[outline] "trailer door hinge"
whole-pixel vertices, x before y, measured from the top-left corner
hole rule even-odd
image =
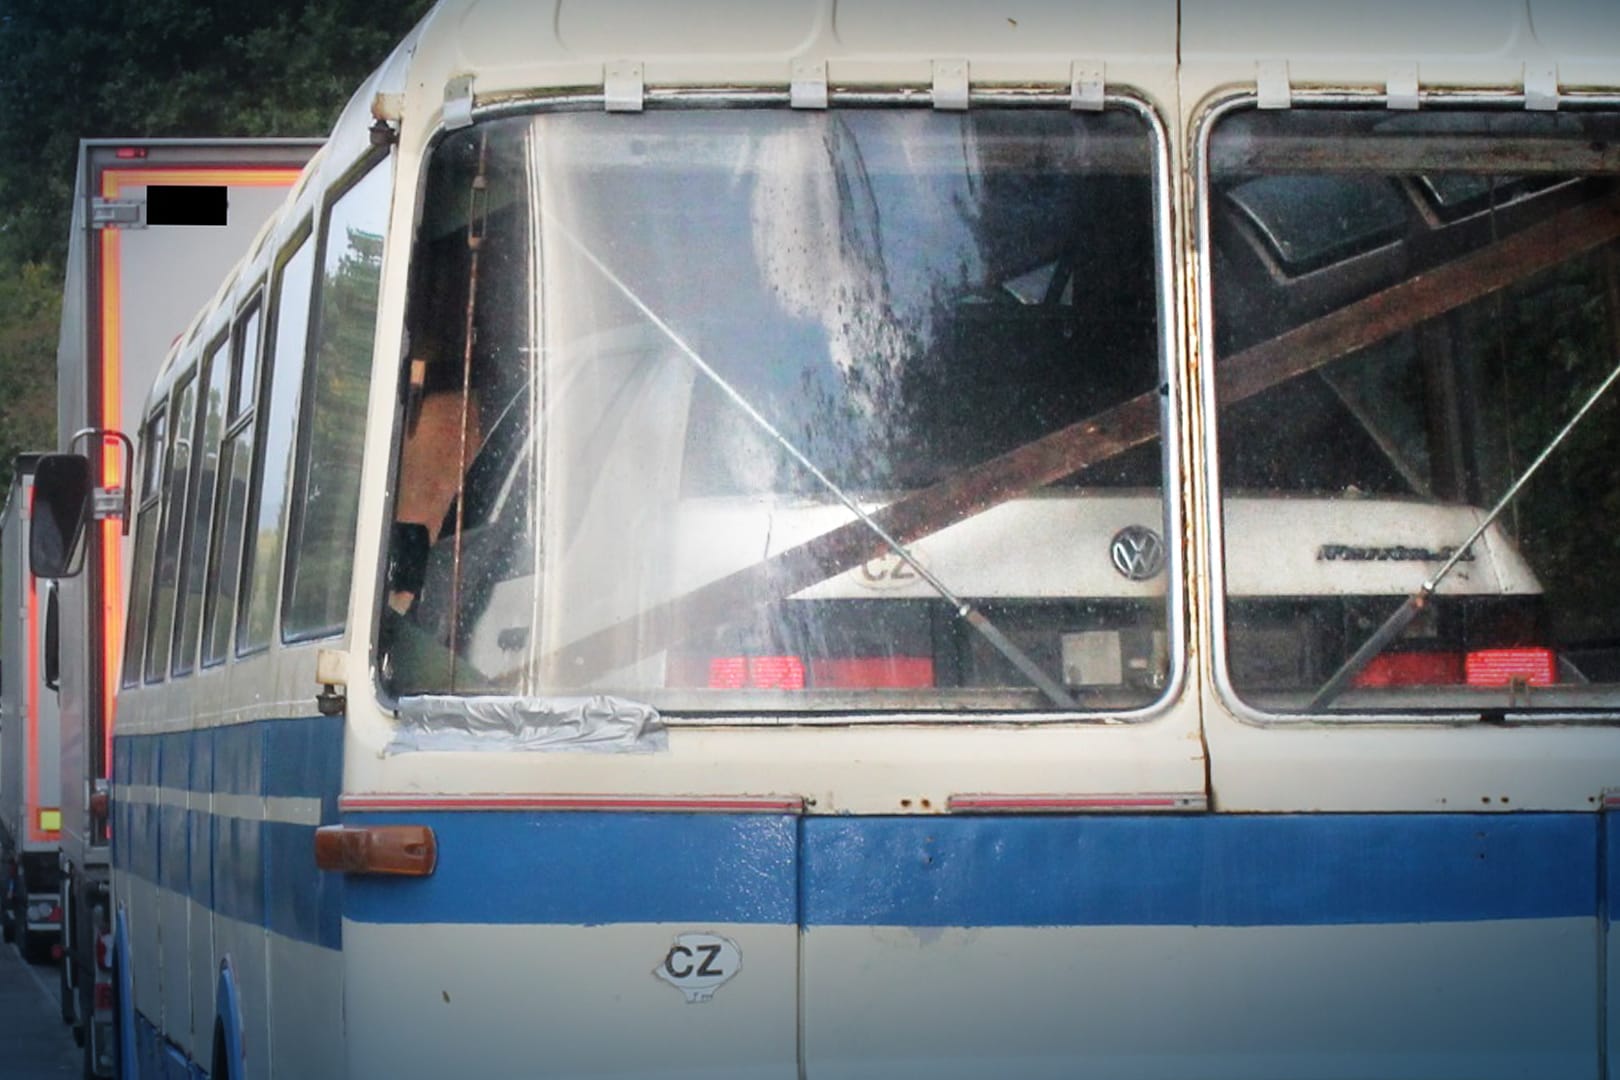
[[[144,229],[146,225],[146,203],[142,200],[121,200],[96,197],[91,200],[90,225],[96,229]]]

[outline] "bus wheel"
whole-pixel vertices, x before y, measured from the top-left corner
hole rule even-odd
[[[74,994],[69,975],[70,958],[65,949],[59,965],[59,1005],[62,1022],[66,1025],[73,1026],[75,1038],[79,1039],[79,1030],[75,1025],[76,1020]],[[64,934],[67,927],[64,920]]]
[[[211,1080],[231,1080],[231,1074],[228,1049],[223,1024],[216,1019],[213,1042],[212,1061],[212,1068],[209,1075]]]
[[[92,1038],[85,1037],[80,1039],[82,1050],[81,1067],[83,1080],[103,1080],[95,1062],[95,1052]]]
[[[19,921],[18,949],[28,964],[39,966],[52,962],[52,952],[51,945],[47,937],[30,931],[25,919]]]

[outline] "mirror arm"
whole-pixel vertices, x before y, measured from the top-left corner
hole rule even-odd
[[[123,456],[122,475],[124,482],[115,497],[113,488],[97,487],[92,494],[91,517],[98,520],[116,516],[121,519],[121,534],[127,538],[131,529],[132,506],[134,449],[132,441],[124,432],[113,429],[85,428],[75,432],[69,444],[70,451],[74,449],[82,439],[96,437],[103,441],[108,438],[116,438],[122,444]],[[109,505],[114,498],[118,499],[115,505]]]

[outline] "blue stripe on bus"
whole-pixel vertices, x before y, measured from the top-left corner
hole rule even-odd
[[[1601,815],[1603,840],[1599,856],[1604,867],[1605,877],[1602,900],[1602,913],[1606,930],[1612,928],[1616,904],[1620,904],[1620,810],[1611,809]]]
[[[211,909],[216,905],[213,884],[213,869],[214,863],[211,836],[211,816],[205,812],[193,810],[187,813],[187,844],[190,854],[191,871],[186,891],[189,896],[203,906]],[[194,791],[208,791],[213,783],[213,753],[214,737],[206,731],[198,731],[192,745],[192,757],[188,764],[187,789]]]
[[[173,805],[117,800],[114,807],[113,865],[135,876],[187,896],[222,916],[266,927],[294,939],[335,949],[340,947],[343,877],[319,872],[313,864],[313,825],[237,818]],[[321,823],[336,822],[342,758],[342,718],[312,717],[251,722],[170,734],[115,737],[114,773],[119,785],[253,797],[319,799]]]
[[[155,814],[159,843],[159,883],[166,888],[182,894],[188,892],[191,876],[191,856],[189,819],[185,811],[170,807],[158,807]],[[193,732],[186,731],[159,737],[158,783],[164,788],[185,790],[189,781],[189,763],[194,755],[197,738]]]
[[[1312,815],[1296,815],[1038,819],[975,818],[944,824],[914,817],[876,820],[818,819],[806,822],[804,885],[807,924],[936,926],[1179,925],[1253,926],[1411,923],[1595,916],[1597,892],[1594,815]]]
[[[1596,916],[1598,903],[1596,814],[1255,816],[790,818],[757,815],[437,812],[362,815],[367,824],[428,823],[438,836],[439,867],[429,879],[352,879],[347,886],[344,914],[355,921],[379,923],[499,923],[730,922],[926,926],[1195,925],[1243,926],[1417,923]]]
[[[1609,915],[1599,894],[1620,895],[1620,834],[1612,814],[1390,815],[1226,815],[1086,817],[808,817],[714,814],[558,812],[449,812],[358,815],[365,823],[426,822],[439,834],[440,865],[433,878],[411,880],[347,879],[314,870],[311,826],[220,817],[178,807],[118,803],[113,856],[122,870],[189,895],[212,910],[304,941],[339,947],[342,915],[364,922],[520,923],[743,922],[815,925],[993,926],[1098,925],[1302,925],[1447,921]],[[247,723],[170,736],[119,737],[114,759],[123,783],[320,800],[322,822],[336,821],[341,765],[341,719],[311,718]]]
[[[796,868],[797,818],[765,815],[638,813],[518,813],[462,812],[412,816],[365,814],[363,824],[431,823],[437,842],[439,864],[431,877],[390,880],[354,876],[345,886],[345,916],[358,921],[392,923],[410,922],[607,924],[630,922],[734,922],[792,924],[797,921]]]

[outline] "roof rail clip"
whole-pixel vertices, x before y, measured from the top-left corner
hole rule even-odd
[[[932,105],[937,110],[961,111],[969,108],[969,65],[966,59],[933,60]]]
[[[443,125],[446,130],[457,130],[471,125],[474,100],[472,75],[458,75],[447,80],[444,91],[444,101],[442,113]]]
[[[1292,105],[1291,88],[1287,61],[1282,60],[1259,61],[1256,66],[1257,104],[1260,109],[1289,109]]]
[[[1075,60],[1071,65],[1070,92],[1070,109],[1076,111],[1100,111],[1104,108],[1106,87],[1104,62],[1099,60]]]
[[[604,106],[607,112],[639,112],[643,110],[644,100],[644,69],[642,63],[624,60],[607,63],[604,70]]]
[[[797,109],[826,109],[829,103],[827,69],[826,61],[800,60],[792,62],[790,82],[790,107]]]
[[[1560,100],[1559,78],[1557,66],[1553,63],[1533,63],[1527,62],[1524,66],[1525,109],[1532,111],[1554,111],[1559,108]]]
[[[1386,105],[1389,110],[1417,110],[1420,105],[1420,86],[1418,64],[1414,62],[1395,62],[1390,65],[1387,72],[1386,87]]]

